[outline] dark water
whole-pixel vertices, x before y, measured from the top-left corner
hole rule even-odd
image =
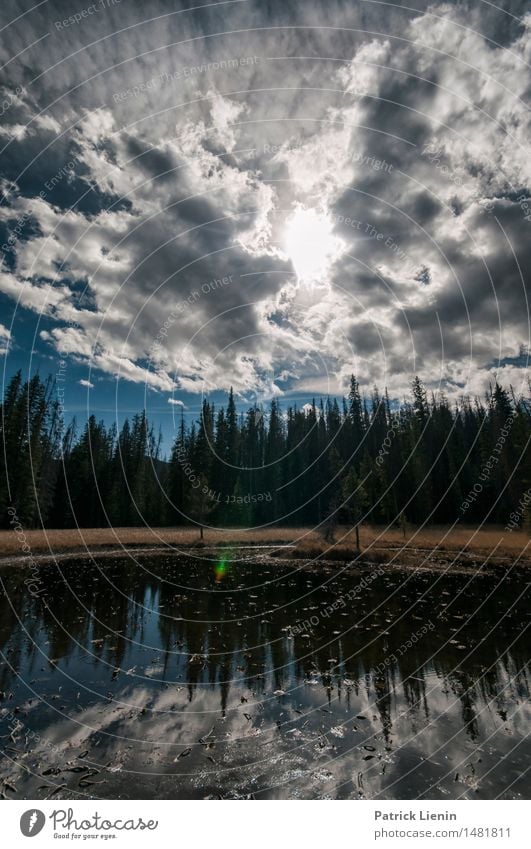
[[[0,627],[0,724],[2,793],[9,798],[344,798],[528,798],[531,745],[525,738],[530,719],[527,641],[524,634],[528,611],[524,575],[504,572],[496,577],[384,574],[380,568],[310,572],[276,564],[215,562],[161,558],[131,560],[72,561],[40,568],[41,598],[31,597],[23,581],[29,574],[20,568],[3,569]]]

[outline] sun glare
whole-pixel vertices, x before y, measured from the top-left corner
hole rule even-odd
[[[333,222],[328,216],[314,209],[306,209],[302,207],[298,207],[287,220],[284,243],[284,249],[292,262],[299,281],[307,285],[315,285],[324,284],[327,273],[332,263],[340,254],[344,248],[342,240],[333,234]]]

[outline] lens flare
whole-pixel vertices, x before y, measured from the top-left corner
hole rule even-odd
[[[226,573],[228,569],[228,565],[226,559],[222,559],[215,565],[215,579],[217,583],[221,582]]]

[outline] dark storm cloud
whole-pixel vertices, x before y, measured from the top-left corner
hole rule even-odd
[[[171,181],[174,177],[174,171],[178,164],[173,154],[167,151],[157,149],[137,138],[127,138],[127,150],[131,158],[135,160],[137,164],[150,178]]]
[[[525,2],[506,0],[499,9],[488,3],[394,4],[343,2],[240,2],[187,10],[168,2],[115,2],[72,21],[88,4],[54,0],[23,16],[0,47],[3,62],[24,51],[5,68],[1,171],[4,195],[0,236],[23,221],[17,242],[4,261],[0,288],[32,310],[50,310],[58,323],[46,342],[84,359],[97,342],[96,367],[112,373],[119,366],[130,380],[144,380],[152,346],[176,303],[187,302],[164,339],[152,384],[165,389],[181,379],[193,384],[207,375],[214,386],[237,385],[248,390],[266,368],[281,371],[286,361],[309,382],[315,374],[312,351],[344,382],[352,364],[336,340],[346,338],[359,357],[361,378],[368,383],[381,376],[381,345],[385,344],[385,375],[404,387],[414,363],[421,362],[428,378],[447,369],[450,383],[463,384],[462,363],[474,349],[470,369],[486,376],[498,356],[514,369],[514,351],[529,338],[527,302],[531,222],[526,220],[525,197],[529,195],[529,118],[523,102],[529,90],[529,21]],[[289,258],[282,252],[286,217],[296,208],[317,208],[342,240],[320,298],[295,287]],[[5,23],[25,10],[16,2],[6,2],[2,12]]]
[[[119,209],[130,208],[130,201],[123,200],[109,192],[104,192],[91,181],[89,171],[84,163],[79,158],[79,152],[75,144],[56,145],[49,134],[38,133],[33,138],[20,140],[15,147],[9,147],[3,155],[2,176],[16,184],[22,196],[31,198],[43,193],[50,204],[63,210],[74,208],[88,216],[97,214],[112,205]],[[43,156],[42,151],[51,141],[52,143]]]
[[[486,45],[476,37],[469,40],[472,51],[465,56],[470,67],[456,70],[452,57],[421,50],[417,45],[401,48],[393,57],[393,67],[429,78],[430,85],[387,70],[372,80],[374,97],[364,96],[359,100],[365,126],[369,127],[354,158],[359,168],[350,186],[335,200],[334,213],[342,222],[346,215],[362,222],[358,228],[338,225],[338,232],[346,239],[353,257],[378,272],[383,265],[388,291],[403,301],[404,313],[395,311],[397,329],[406,318],[416,351],[435,372],[437,358],[444,369],[445,361],[467,358],[472,347],[477,364],[489,365],[489,352],[529,339],[528,289],[531,242],[522,199],[529,195],[529,173],[524,177],[516,162],[518,143],[507,145],[507,119],[498,123],[481,118],[473,103],[465,107],[463,103],[479,81],[469,68],[478,65],[477,77],[483,87],[491,74],[500,76],[505,59],[501,51],[485,60]],[[351,260],[344,259],[334,270],[337,284],[347,277],[351,289],[369,309],[383,306],[383,282],[361,270],[356,273]],[[425,267],[437,291],[427,291],[424,298],[415,291],[414,282],[422,282],[422,274],[413,274],[416,263]],[[529,142],[529,121],[516,103],[511,116],[512,128],[522,128],[521,141]],[[496,118],[497,96],[494,85],[490,101],[482,101],[480,109]],[[399,360],[402,336],[388,338],[389,354],[396,348]],[[376,131],[391,131],[414,144],[410,147]],[[523,89],[528,71],[522,61],[515,63],[515,73],[524,75]],[[413,118],[390,100],[418,111]],[[509,235],[511,245],[507,244],[499,223]],[[524,28],[520,25],[515,36],[521,39]],[[456,226],[453,220],[463,217],[463,223]],[[357,87],[352,69],[352,88]],[[441,351],[436,351],[439,333]],[[362,333],[357,326],[353,338]],[[388,275],[395,272],[396,284]]]

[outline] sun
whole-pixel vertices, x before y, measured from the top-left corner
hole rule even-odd
[[[326,283],[327,272],[332,264],[343,251],[344,247],[342,240],[333,233],[333,220],[324,213],[315,209],[298,206],[287,220],[284,239],[284,250],[291,260],[299,282],[312,286]]]

